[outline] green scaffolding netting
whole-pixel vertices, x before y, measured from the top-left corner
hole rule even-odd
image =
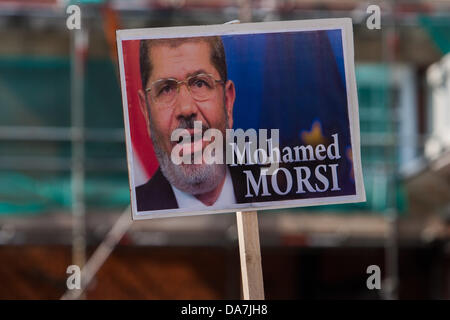
[[[66,58],[8,58],[2,57],[0,63],[0,126],[19,126],[70,127],[70,61]],[[69,170],[11,170],[1,169],[0,174],[0,214],[36,214],[52,211],[70,210],[72,204],[70,174]],[[392,171],[386,170],[386,163],[396,165],[396,149],[386,152],[386,147],[362,145],[362,159],[367,202],[356,204],[312,207],[307,210],[343,212],[365,211],[383,213],[394,205],[403,212],[406,207],[406,199],[403,186],[395,180]],[[124,164],[123,169],[110,172],[92,169],[86,172],[85,195],[87,206],[91,208],[122,208],[128,205],[130,200],[125,161],[125,143],[112,142],[87,142],[86,147],[86,161],[94,160],[98,163],[106,163],[120,160]],[[123,118],[120,91],[113,65],[109,60],[88,60],[85,88],[85,123],[88,128],[98,129],[119,128],[123,127]],[[393,133],[393,128],[389,112],[390,94],[387,78],[389,70],[385,66],[375,65],[357,66],[357,76],[361,133]],[[0,140],[0,157],[6,158],[37,159],[63,159],[70,164],[71,146],[69,141],[38,141]]]
[[[419,16],[419,24],[424,28],[430,37],[439,49],[443,54],[450,52],[450,16],[434,16],[423,15]]]

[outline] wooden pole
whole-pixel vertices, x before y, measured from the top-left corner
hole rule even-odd
[[[240,256],[243,296],[244,300],[264,300],[264,290],[259,237],[257,213],[256,211],[251,211],[247,212],[236,212]]]
[[[264,290],[259,237],[257,213],[256,211],[249,211],[247,212],[236,212],[240,257],[241,267],[243,300],[264,300]],[[245,11],[244,18],[241,13],[241,19],[251,21],[251,8],[250,1],[246,0],[241,1],[241,12]],[[241,22],[238,20],[234,20],[226,23],[227,24],[234,24]]]

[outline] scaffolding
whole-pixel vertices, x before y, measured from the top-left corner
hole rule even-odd
[[[86,60],[90,38],[88,27],[70,34],[70,61],[58,58],[52,61],[58,66],[56,70],[70,70],[70,78],[65,74],[59,74],[51,65],[43,73],[53,70],[55,90],[62,90],[66,93],[54,99],[63,102],[59,107],[71,106],[70,118],[65,127],[57,126],[58,120],[54,120],[53,126],[39,126],[37,121],[28,120],[34,125],[21,125],[20,120],[14,126],[4,122],[0,123],[0,140],[7,145],[4,149],[6,154],[10,142],[29,143],[23,145],[24,150],[35,142],[49,143],[48,153],[42,152],[31,156],[18,149],[19,156],[5,155],[0,158],[0,168],[10,176],[10,181],[22,179],[23,183],[39,184],[39,179],[34,180],[20,172],[44,172],[44,175],[57,172],[55,180],[39,187],[29,187],[29,195],[37,190],[36,201],[25,204],[6,186],[0,186],[0,191],[11,201],[1,201],[0,210],[7,212],[45,212],[54,207],[59,211],[71,210],[73,217],[73,263],[83,267],[83,290],[65,294],[64,299],[79,298],[86,287],[122,237],[132,225],[128,208],[121,214],[86,265],[86,208],[99,199],[97,190],[109,184],[90,179],[90,173],[103,171],[110,181],[109,175],[115,176],[116,185],[105,189],[111,196],[104,196],[103,203],[113,204],[116,209],[129,203],[123,129],[118,126],[122,119],[104,123],[103,129],[85,121],[93,116],[91,107],[97,104],[107,105],[115,99],[115,107],[120,106],[117,83],[102,89],[102,93],[116,90],[115,97],[106,102],[100,100],[107,94],[95,96],[87,85],[104,78],[98,74],[90,74],[90,69],[102,74],[106,69],[109,75],[114,74],[114,67],[110,60],[107,68],[104,63]],[[416,107],[411,91],[415,87],[413,71],[396,62],[395,49],[399,26],[410,23],[411,19],[407,14],[397,11],[394,2],[391,11],[386,11],[383,18],[385,26],[382,30],[383,64],[363,64],[357,67],[358,87],[361,110],[361,131],[364,171],[369,199],[368,204],[311,209],[332,212],[335,216],[347,211],[370,214],[381,213],[384,223],[376,238],[385,241],[388,275],[383,298],[398,299],[398,275],[399,217],[407,211],[404,181],[400,181],[402,165],[409,163],[417,158],[427,137],[417,134],[417,121],[414,117]],[[199,6],[208,12],[220,12],[221,22],[238,18],[244,21],[256,20],[260,21],[294,17],[315,18],[345,15],[349,13],[355,17],[365,16],[359,1],[355,1],[344,9],[333,6],[332,1],[324,1],[322,5],[329,9],[326,13],[314,6],[306,9],[302,1],[281,4],[269,1],[267,6],[254,8],[254,1],[222,1],[214,6],[198,1],[196,5],[191,1],[187,1],[182,11],[193,14],[185,20],[208,23],[212,18],[199,17],[196,10]],[[181,9],[173,1],[164,8],[149,0],[147,5],[130,6],[116,0],[112,6],[126,17],[134,16],[163,17]],[[36,15],[43,12],[61,22],[66,17],[53,7],[49,10],[42,6],[37,10],[24,7],[2,11],[0,15]],[[21,101],[17,100],[12,90],[0,79],[0,91],[5,98],[2,103],[20,107]],[[86,27],[92,24],[99,11],[98,5],[85,10]],[[22,64],[26,70],[36,59],[26,62],[14,60],[15,65]],[[287,212],[294,216],[305,211],[300,209]],[[232,225],[225,221],[224,226],[232,234]],[[48,98],[30,93],[35,100]],[[94,96],[93,102],[86,102],[86,95]],[[101,153],[97,147],[102,144],[108,144]],[[363,26],[364,20],[355,18],[355,22]],[[112,75],[109,82],[102,80],[105,84],[116,81]],[[270,217],[267,221],[273,222],[276,217]],[[339,224],[339,216],[333,223]],[[52,63],[48,58],[43,63]],[[116,114],[121,115],[121,110],[116,110]],[[438,8],[447,6],[443,2]],[[60,89],[63,85],[71,89]],[[97,160],[92,154],[101,156]],[[272,232],[285,232],[281,229]]]

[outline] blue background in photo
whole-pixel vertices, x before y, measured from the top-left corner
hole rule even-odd
[[[229,79],[233,80],[236,86],[236,99],[234,107],[234,128],[280,129],[280,147],[307,144],[302,138],[302,133],[311,130],[314,123],[320,123],[323,135],[327,140],[327,144],[332,142],[331,134],[339,133],[340,154],[342,158],[339,161],[339,181],[343,194],[353,194],[355,188],[352,173],[352,163],[347,154],[351,146],[348,114],[343,52],[341,30],[328,30],[326,31],[311,31],[242,35],[222,36],[226,53]]]

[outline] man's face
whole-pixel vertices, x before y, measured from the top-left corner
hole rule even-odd
[[[232,111],[235,95],[234,85],[230,80],[224,86],[218,82],[214,93],[207,101],[195,101],[185,85],[181,85],[177,99],[170,106],[153,103],[149,93],[145,104],[145,92],[140,92],[141,108],[143,104],[149,107],[142,110],[146,116],[161,168],[166,176],[170,174],[169,170],[178,171],[181,176],[172,178],[176,180],[193,179],[193,175],[198,174],[197,180],[191,180],[199,182],[209,173],[216,176],[206,180],[217,179],[218,172],[206,167],[214,165],[207,165],[183,164],[174,169],[174,163],[164,164],[160,157],[164,156],[166,162],[177,142],[171,141],[170,137],[173,131],[178,128],[186,128],[187,124],[196,121],[201,121],[204,129],[214,128],[220,130],[225,138],[225,128],[231,128],[233,120]],[[192,75],[199,73],[211,74],[215,79],[219,80],[220,76],[210,59],[211,48],[207,42],[199,41],[195,42],[187,42],[175,47],[163,44],[151,46],[150,57],[153,67],[151,75],[147,82],[147,86],[160,79],[169,78],[174,78],[178,80],[183,80]],[[194,131],[188,125],[188,130],[191,134],[192,148],[193,150],[193,137]],[[203,148],[210,142],[203,141]],[[173,180],[169,182],[176,185]],[[164,169],[164,165],[170,167]]]

